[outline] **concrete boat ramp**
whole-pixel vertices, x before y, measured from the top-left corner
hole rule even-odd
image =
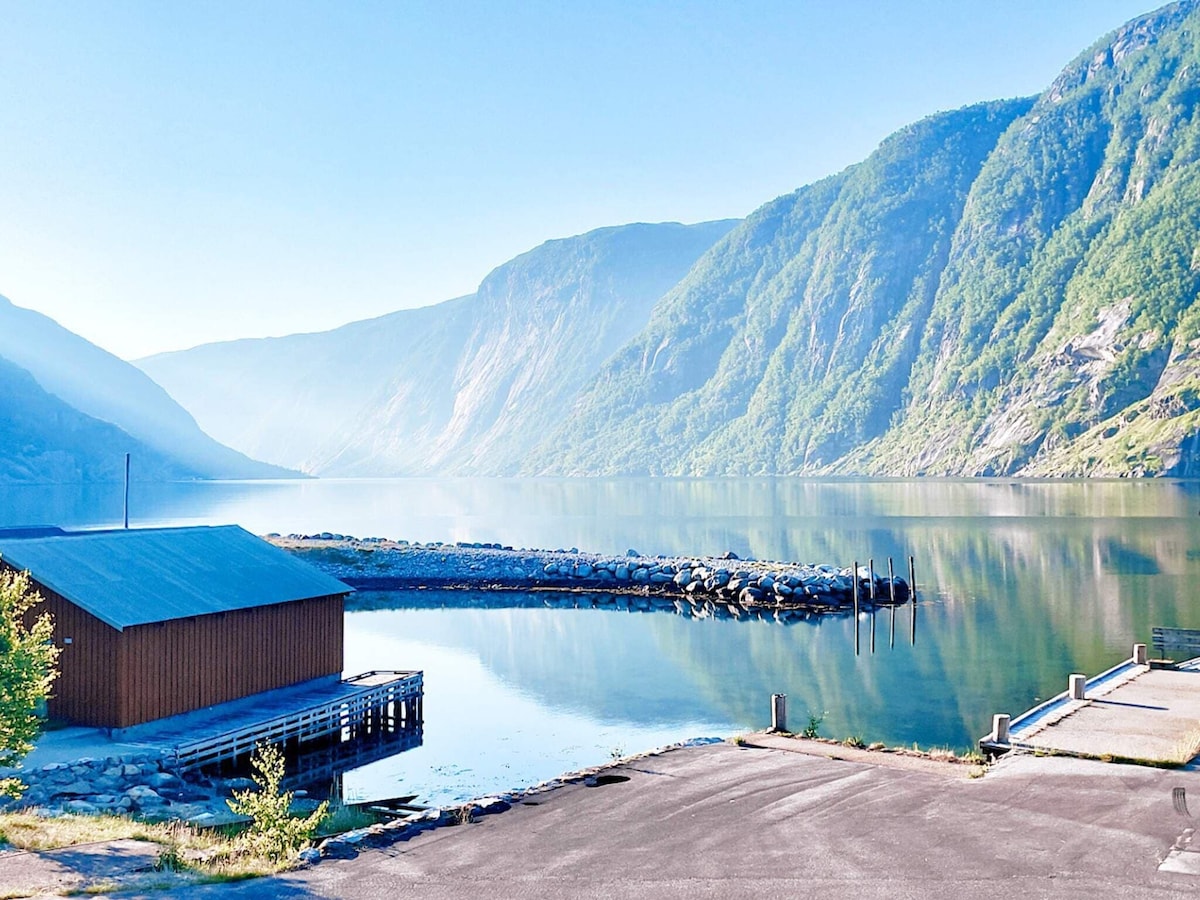
[[[1194,760],[1200,751],[1200,658],[1176,664],[1146,661],[1145,645],[1135,645],[1133,657],[1091,679],[1079,674],[1070,676],[1068,690],[1011,720],[1005,715],[996,715],[992,732],[980,741],[981,748],[990,753],[1004,753],[1014,749],[1153,765],[1182,766]]]
[[[1105,898],[1136,897],[1142,900],[1195,897],[1200,889],[1200,854],[1189,848],[1194,821],[1173,802],[1180,793],[1200,798],[1200,773],[1010,753],[980,778],[963,777],[968,766],[944,764],[942,772],[913,768],[905,758],[879,753],[846,758],[836,746],[750,735],[743,746],[711,744],[628,761],[608,769],[609,778],[568,784],[514,803],[511,810],[464,826],[439,828],[403,841],[272,878],[179,889],[168,896],[220,900],[330,898],[365,900],[420,896],[422,900],[568,898],[619,900],[690,900],[728,898],[855,900],[960,900],[971,897]]]

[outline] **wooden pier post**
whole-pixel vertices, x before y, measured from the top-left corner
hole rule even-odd
[[[1147,646],[1143,643],[1134,643],[1133,650],[1132,660],[1135,665],[1147,665]]]
[[[858,575],[858,562],[854,559],[852,571],[853,599],[854,629],[854,635],[855,655],[858,656],[860,651],[859,628],[859,615],[860,609]]]
[[[890,649],[894,648],[895,640],[895,608],[896,604],[895,591],[895,580],[893,560],[889,555],[888,562],[890,621],[889,644]]]
[[[874,655],[876,647],[876,620],[877,600],[875,580],[873,558],[869,558],[868,562],[869,582],[868,590],[871,607],[870,614],[870,631],[869,635],[870,653]]]
[[[915,575],[915,565],[913,556],[909,555],[909,581],[911,613],[910,632],[910,643],[915,647],[917,604],[917,585]]]

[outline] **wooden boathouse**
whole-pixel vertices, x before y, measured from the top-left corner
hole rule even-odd
[[[300,683],[340,682],[343,663],[343,603],[351,588],[235,525],[68,532],[58,528],[0,529],[0,567],[29,572],[54,619],[54,643],[62,649],[48,712],[51,718],[110,729],[122,729]]]

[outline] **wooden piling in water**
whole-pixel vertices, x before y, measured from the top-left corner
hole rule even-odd
[[[857,560],[854,560],[852,570],[853,600],[854,628],[854,633],[855,655],[858,656],[860,651],[859,628],[859,616],[860,606],[858,576],[857,574],[858,568]]]
[[[873,558],[869,558],[868,569],[869,567],[869,598],[873,606],[877,600]]]
[[[917,597],[917,587],[915,575],[915,564],[913,556],[909,556],[909,571],[911,612],[910,635],[910,642],[915,647],[916,623]]]
[[[890,619],[889,648],[894,648],[895,638],[895,609],[896,605],[895,588],[895,581],[893,560],[889,555],[888,560],[889,593]]]

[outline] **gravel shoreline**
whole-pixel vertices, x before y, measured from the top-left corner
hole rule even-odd
[[[699,603],[718,601],[745,608],[800,609],[814,611],[834,611],[853,608],[855,580],[849,568],[801,563],[740,559],[730,552],[719,557],[695,556],[645,556],[632,549],[620,556],[569,549],[529,549],[482,543],[425,544],[376,538],[362,538],[326,532],[314,535],[266,535],[268,541],[360,590],[400,590],[426,588],[521,590],[573,590],[679,598]],[[911,598],[907,581],[897,576],[892,584],[885,573],[875,573],[873,583],[868,568],[860,565],[857,579],[860,608],[905,603]]]

